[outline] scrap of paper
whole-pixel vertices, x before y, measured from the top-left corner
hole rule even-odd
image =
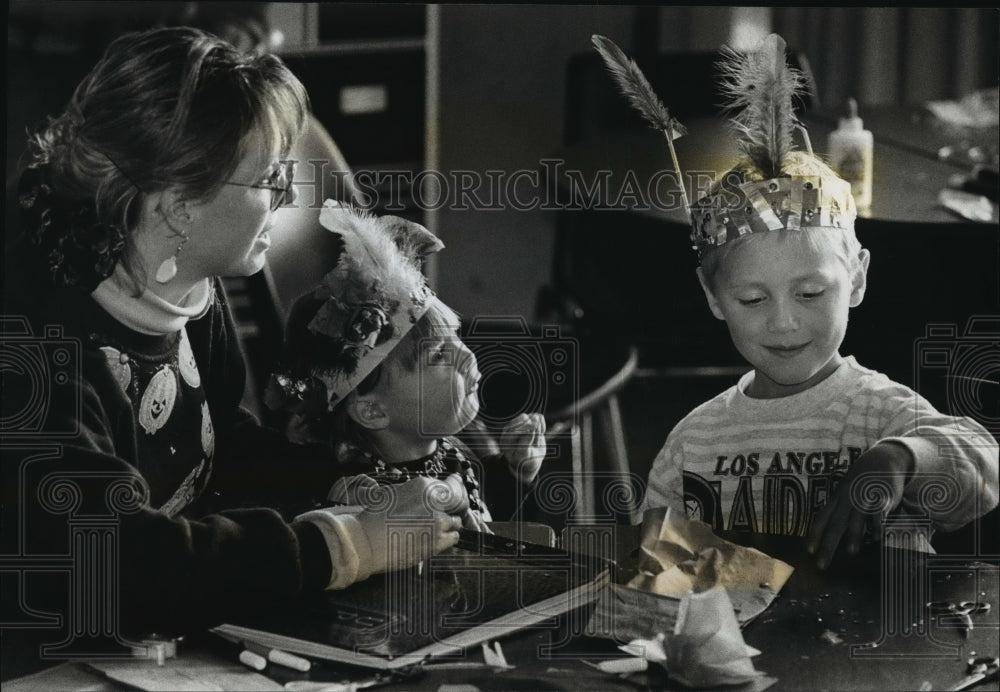
[[[602,672],[610,674],[627,675],[631,673],[645,671],[648,667],[648,662],[642,658],[629,657],[629,658],[611,659],[594,663],[584,660],[582,662]]]
[[[939,120],[950,125],[960,127],[996,127],[998,112],[1000,112],[1000,98],[997,87],[975,91],[958,100],[929,101],[925,105]]]
[[[700,593],[690,593],[682,598],[672,636],[665,637],[663,641],[667,667],[670,677],[690,687],[701,688],[743,684],[764,674],[754,669],[751,658],[761,653],[745,643],[726,591],[721,588],[714,588]]]
[[[660,632],[651,638],[637,638],[618,648],[632,657],[606,660],[597,663],[583,662],[608,674],[625,675],[646,670],[652,662],[663,667],[671,679],[687,687],[700,689],[725,687],[742,690],[763,690],[776,680],[755,669],[751,660],[759,651],[745,643],[730,602],[723,588],[714,588],[700,593],[689,592],[680,598],[676,618],[666,632]]]
[[[619,649],[638,658],[666,665],[667,657],[664,647],[665,633],[659,633],[652,639],[634,639],[626,645],[619,646]]]
[[[992,219],[994,214],[993,205],[987,197],[959,190],[944,189],[939,192],[938,201],[940,205],[961,216],[972,221],[989,223]]]
[[[4,692],[114,692],[120,689],[119,685],[104,677],[96,674],[83,663],[67,662],[19,678],[4,680],[1,686]]]
[[[628,583],[629,587],[662,595],[678,596],[691,591],[698,593],[717,587],[726,588],[740,623],[746,623],[765,609],[790,576],[794,568],[784,562],[770,557],[758,550],[737,545],[715,535],[707,524],[688,519],[669,509],[648,511],[644,517],[642,542],[639,561],[639,574]]]
[[[485,641],[481,644],[485,663],[493,668],[513,668],[506,660],[499,642],[494,642],[492,650]]]

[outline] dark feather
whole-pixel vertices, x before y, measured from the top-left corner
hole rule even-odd
[[[600,35],[592,35],[592,42],[621,91],[632,105],[656,129],[665,130],[673,140],[686,133],[685,128],[675,119],[670,116],[668,111],[634,60],[628,58],[614,42]]]

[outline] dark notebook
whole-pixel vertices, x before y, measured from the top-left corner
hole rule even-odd
[[[491,535],[463,530],[459,545],[426,561],[422,568],[377,575],[342,590],[322,592],[280,612],[255,612],[216,628],[215,632],[230,639],[253,643],[310,657],[381,669],[395,669],[433,657],[462,656],[465,648],[538,623],[593,602],[601,586],[611,581],[611,564],[601,559]]]

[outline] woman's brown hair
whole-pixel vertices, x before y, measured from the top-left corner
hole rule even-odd
[[[304,125],[309,106],[306,90],[276,55],[242,52],[211,34],[184,26],[127,34],[111,43],[99,62],[80,83],[63,113],[32,137],[28,168],[22,181],[21,204],[27,212],[28,230],[47,252],[54,277],[60,283],[94,285],[109,274],[119,260],[139,287],[146,283],[134,258],[132,235],[137,223],[143,195],[178,185],[191,199],[211,198],[245,157],[250,136],[255,133],[287,152]]]

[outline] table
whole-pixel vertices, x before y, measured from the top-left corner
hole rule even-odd
[[[972,654],[998,656],[999,565],[946,556],[936,556],[871,546],[855,560],[835,562],[826,573],[817,569],[811,559],[796,550],[789,539],[775,538],[751,541],[797,568],[773,605],[743,631],[747,643],[763,651],[754,661],[756,667],[780,678],[774,690],[854,689],[879,690],[917,690],[929,683],[931,689],[947,689],[963,672],[965,659]],[[978,617],[968,639],[963,638],[957,618],[930,617],[925,604],[930,601],[988,601],[994,606],[988,615]],[[843,642],[833,645],[823,636],[830,631]]]
[[[566,200],[575,192],[587,194],[587,189],[606,176],[606,186],[593,188],[597,195],[585,208],[628,210],[650,217],[682,224],[688,224],[686,212],[681,205],[669,153],[662,133],[649,129],[615,130],[556,150],[543,168]],[[971,169],[936,159],[937,145],[945,136],[928,126],[913,123],[909,110],[897,109],[880,111],[874,121],[873,197],[871,209],[862,218],[899,222],[926,223],[966,222],[961,218],[939,206],[937,202],[939,192],[948,186],[950,176]],[[689,133],[674,142],[689,192],[694,187],[693,203],[717,175],[731,168],[740,153],[726,121],[718,117],[685,122]],[[805,119],[814,150],[819,156],[825,153],[829,134],[837,125],[829,117],[813,116]],[[639,190],[639,203],[635,203],[631,190]],[[795,135],[796,147],[804,149],[801,139]],[[1000,221],[995,205],[993,223]],[[903,119],[899,128],[894,126],[894,119]]]
[[[798,538],[725,535],[729,538],[758,548],[795,566],[795,571],[773,604],[742,632],[747,643],[763,652],[754,659],[755,667],[777,681],[767,689],[803,691],[824,689],[885,690],[946,689],[962,675],[965,658],[971,655],[997,655],[1000,610],[998,600],[1000,565],[947,556],[937,556],[868,546],[854,559],[838,559],[828,571],[820,571],[800,549]],[[472,685],[481,690],[609,690],[674,689],[658,668],[625,680],[605,674],[582,662],[604,660],[618,655],[614,641],[583,635],[590,609],[582,608],[533,628],[500,639],[506,658],[515,668],[498,672],[488,668],[429,668],[422,676],[386,686],[385,690],[437,690],[443,685]],[[924,604],[929,600],[988,601],[994,606],[989,613],[975,616],[975,627],[968,639],[963,638],[956,618],[929,617]],[[306,675],[272,666],[265,671],[280,683],[307,677],[323,680],[364,679],[372,674],[360,668],[321,663]],[[233,663],[239,649],[208,635],[189,638],[180,655],[212,660],[219,666]],[[59,685],[41,686],[33,689],[120,689],[78,664],[62,667]],[[635,526],[603,526],[583,529],[603,531],[615,537],[614,553],[627,578],[638,540]],[[7,681],[3,688],[18,692],[33,688],[17,681]],[[478,649],[470,651],[464,663],[482,663]],[[763,689],[767,679],[737,690]],[[828,630],[842,640],[836,644],[823,636]]]
[[[969,172],[973,166],[980,163],[996,167],[1000,162],[1000,121],[989,127],[969,127],[950,124],[940,121],[924,105],[882,105],[863,108],[859,115],[863,118],[864,127],[872,131],[876,139],[886,144],[913,152],[930,160],[941,161],[959,171]],[[817,113],[812,119],[826,122],[828,127],[836,127],[839,114]],[[978,149],[977,156],[969,156],[973,149]],[[948,155],[941,157],[943,148]]]

